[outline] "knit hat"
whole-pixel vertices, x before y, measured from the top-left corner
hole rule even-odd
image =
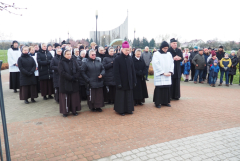
[[[198,49],[197,45],[196,47],[195,45],[194,49]]]
[[[79,48],[79,50],[84,49],[84,46],[82,44]]]
[[[199,48],[199,51],[203,51],[203,49],[201,48]]]
[[[220,48],[224,49],[223,48],[222,44],[221,46],[218,47]]]
[[[55,48],[61,45],[57,43],[56,43],[54,44]]]
[[[18,41],[14,40],[12,43],[13,46],[14,43],[18,43]]]
[[[161,43],[160,50],[165,47],[169,47],[169,44],[165,41],[164,41]]]
[[[122,43],[122,48],[129,48],[129,43],[126,41]]]
[[[217,61],[215,58],[214,63],[217,63],[218,65],[218,59]]]
[[[231,53],[235,53],[235,50],[232,50]]]
[[[208,51],[208,49],[206,48],[204,48],[204,51]]]
[[[172,38],[171,40],[170,38],[170,43],[175,42],[176,42],[178,41],[174,38]]]
[[[211,51],[212,57],[215,56],[216,56],[216,52],[213,50]]]
[[[62,44],[66,44],[66,41],[64,39],[61,44],[64,45]]]
[[[209,51],[209,49],[212,50],[210,46],[208,49]]]

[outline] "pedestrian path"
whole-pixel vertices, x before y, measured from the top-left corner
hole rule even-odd
[[[121,153],[97,160],[98,161],[130,161],[128,160],[135,161],[169,161],[203,161],[201,160],[208,161],[220,161],[224,160],[235,161],[240,161],[240,127],[233,128],[202,134],[184,138],[162,143],[144,147]]]

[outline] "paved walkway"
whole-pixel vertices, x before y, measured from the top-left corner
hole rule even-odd
[[[125,152],[121,153],[97,160],[98,161],[130,161],[128,160],[135,161],[203,161],[201,160],[208,161],[219,161],[223,160],[236,161],[240,161],[240,127],[234,128],[212,132],[204,134],[192,136],[163,143],[153,145],[140,148]]]
[[[123,117],[115,113],[112,105],[104,108],[102,113],[94,113],[89,111],[87,107],[86,102],[82,102],[82,110],[79,115],[75,117],[71,115],[64,119],[59,112],[58,104],[51,100],[44,101],[40,95],[36,103],[25,104],[19,100],[19,93],[16,94],[8,88],[9,75],[7,70],[2,72],[4,98],[5,104],[9,138],[12,160],[82,160],[89,161],[103,158],[140,148],[184,138],[220,130],[240,127],[240,99],[238,99],[240,88],[237,84],[230,87],[220,87],[212,88],[205,84],[199,84],[195,85],[191,82],[187,83],[181,82],[181,92],[182,96],[180,100],[171,102],[172,107],[163,107],[160,109],[155,108],[152,99],[154,87],[152,80],[147,83],[148,86],[149,98],[143,106],[136,106],[133,115],[127,115]],[[1,140],[3,144],[3,136],[1,127],[0,130]]]

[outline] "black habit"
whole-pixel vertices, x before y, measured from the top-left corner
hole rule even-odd
[[[116,88],[116,84],[114,79],[113,64],[114,58],[115,60],[114,56],[108,56],[110,57],[105,57],[103,60],[103,65],[105,69],[104,82],[104,86],[103,90],[104,96],[104,101],[106,102],[113,103],[115,99]]]
[[[133,62],[131,57],[128,54],[127,56],[122,53],[120,55],[116,57],[113,64],[114,72],[114,76],[116,84],[116,89],[117,87],[116,93],[114,106],[114,110],[119,113],[121,114],[126,113],[132,113],[133,110],[134,112],[133,92],[133,89],[137,82],[136,81],[136,76]]]
[[[86,87],[86,83],[81,73],[80,72],[79,79],[79,93],[82,101],[83,100],[87,100],[87,96],[86,89],[87,91]],[[81,67],[83,62],[82,61],[83,58],[80,56],[79,57],[75,57],[77,58],[75,59],[78,65],[79,69],[79,71],[81,71]]]
[[[75,60],[71,59],[70,60],[63,57],[61,61],[59,63],[58,67],[60,79],[59,80],[59,101],[60,113],[65,114],[72,112],[74,115],[76,112],[81,110],[81,101],[79,95],[79,84],[78,80],[79,74],[79,69],[77,64]]]
[[[171,46],[168,51],[169,52],[172,54],[172,57],[178,56],[182,58],[182,59],[177,61],[175,59],[174,62],[174,74],[172,76],[172,84],[170,92],[172,100],[173,99],[179,99],[180,97],[180,89],[181,73],[181,67],[180,62],[183,60],[182,51],[180,49],[176,48],[175,51]]]
[[[145,102],[145,98],[148,98],[148,93],[147,89],[146,80],[144,77],[147,70],[145,63],[141,57],[139,60],[135,57],[133,57],[133,61],[135,69],[136,76],[137,82],[136,87],[134,87],[133,91],[133,95],[135,103],[140,103]]]
[[[38,96],[37,88],[36,84],[37,84],[34,72],[35,72],[36,68],[36,64],[33,58],[27,54],[22,54],[20,58],[19,56],[18,62],[18,66],[20,71],[20,100],[26,100],[29,98],[37,98]]]
[[[53,75],[53,82],[55,90],[55,92],[54,97],[57,102],[59,102],[59,77],[58,66],[59,62],[61,59],[61,55],[56,55],[52,60],[50,66],[51,69],[54,70]]]

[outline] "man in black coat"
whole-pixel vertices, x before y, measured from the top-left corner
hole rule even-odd
[[[223,46],[219,46],[219,48],[217,52],[216,53],[217,59],[218,57],[218,61],[220,64],[221,59],[224,58],[225,54],[224,49],[223,51]]]
[[[182,52],[181,50],[177,48],[177,40],[174,38],[173,37],[170,41],[171,45],[171,47],[170,47],[168,52],[170,52],[171,53],[174,60],[174,74],[172,75],[172,79],[171,94],[171,98],[177,100],[179,100],[180,96],[180,89],[181,73],[181,68],[180,63],[183,59]]]
[[[115,81],[117,90],[116,89],[116,94],[114,106],[114,110],[118,113],[123,116],[127,113],[132,114],[134,110],[133,93],[133,89],[135,85],[136,87],[136,78],[134,66],[132,59],[129,55],[130,51],[128,42],[126,40],[122,45],[121,54],[115,58],[114,63],[113,61],[114,77]]]

